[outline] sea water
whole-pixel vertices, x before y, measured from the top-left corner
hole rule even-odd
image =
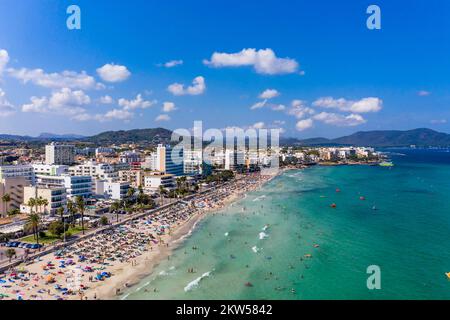
[[[129,290],[122,298],[131,299],[450,299],[450,282],[445,275],[450,269],[450,154],[444,150],[395,150],[391,157],[395,167],[365,166],[313,167],[308,169],[287,171],[232,206],[206,218],[198,224],[195,231],[174,251],[169,260],[163,261],[151,274]],[[372,265],[380,266],[381,290],[369,290],[367,286],[367,268]],[[191,267],[195,273],[188,272]],[[336,208],[330,207],[335,202]]]

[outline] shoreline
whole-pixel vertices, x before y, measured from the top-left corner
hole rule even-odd
[[[59,250],[53,250],[37,258],[31,263],[26,265],[22,264],[9,271],[2,279],[0,300],[114,300],[127,298],[127,291],[139,284],[142,279],[151,275],[159,264],[170,257],[175,250],[194,232],[198,225],[204,218],[224,209],[244,198],[248,193],[258,190],[278,176],[289,170],[298,170],[298,168],[281,168],[275,171],[244,176],[236,175],[235,179],[186,199],[181,199],[171,206],[129,218],[126,222],[99,232]]]
[[[129,275],[130,278],[124,279],[125,273],[123,273],[117,277],[115,282],[109,283],[109,288],[103,288],[99,286],[98,288],[91,288],[86,291],[86,295],[90,294],[97,289],[97,299],[102,300],[121,300],[126,298],[129,294],[123,295],[123,291],[120,295],[116,295],[114,288],[110,288],[113,283],[115,287],[124,287],[124,285],[129,284],[125,289],[130,289],[138,284],[143,279],[153,274],[155,268],[164,260],[170,257],[171,253],[182,245],[183,241],[193,233],[198,224],[205,218],[221,210],[225,209],[232,204],[242,200],[248,192],[256,191],[279,175],[288,170],[294,170],[293,168],[285,169],[281,169],[279,173],[266,180],[261,182],[254,188],[243,193],[235,192],[227,198],[223,200],[223,204],[219,207],[210,209],[210,210],[196,214],[174,231],[170,239],[166,240],[169,246],[164,248],[156,255],[150,258],[149,256],[142,258],[144,264]]]

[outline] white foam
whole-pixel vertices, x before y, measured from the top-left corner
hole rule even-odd
[[[268,237],[268,235],[264,232],[260,232],[259,235],[259,239],[262,240]]]
[[[261,249],[256,246],[254,246],[253,245],[252,250],[254,253],[258,253]]]
[[[256,198],[253,200],[254,202],[264,200],[262,199],[266,198],[266,195],[261,195],[263,196],[260,196]]]
[[[266,231],[269,227],[270,226],[266,225],[262,228],[262,231]]]
[[[227,232],[223,235],[226,237],[228,237],[229,233]]]
[[[189,283],[184,289],[185,292],[191,291],[193,289],[198,286],[201,280],[205,278],[210,276],[211,272],[212,271],[210,271],[203,274],[199,277]]]

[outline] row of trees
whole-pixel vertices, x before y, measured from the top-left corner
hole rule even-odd
[[[113,202],[110,208],[110,212],[116,212],[116,219],[118,222],[119,211],[122,210],[129,212],[134,208],[142,210],[147,209],[153,209],[156,205],[152,198],[149,195],[145,194],[143,188],[140,186],[137,190],[137,192],[135,188],[131,187],[128,189],[126,197],[121,201],[117,201]]]
[[[38,207],[42,206],[47,207],[49,202],[45,199],[39,198],[31,198],[27,204],[30,208],[30,213],[27,221],[26,228],[32,231],[34,238],[39,245],[39,239],[40,235],[41,215],[39,214]],[[67,205],[67,212],[70,214],[72,226],[75,226],[75,214],[79,213],[81,217],[81,222],[82,234],[85,234],[84,218],[85,208],[85,202],[83,197],[79,196],[75,197],[75,202],[68,200]],[[65,229],[64,213],[65,215],[64,207],[59,207],[57,210],[57,214],[59,215],[64,229]],[[35,207],[36,211],[32,211]]]

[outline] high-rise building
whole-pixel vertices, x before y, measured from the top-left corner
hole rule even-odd
[[[72,176],[65,174],[66,175],[55,176],[37,175],[37,184],[41,186],[52,187],[63,187],[66,189],[67,197],[73,199],[78,196],[85,198],[91,197],[93,188],[91,176]]]
[[[32,165],[8,165],[4,166],[0,166],[0,180],[4,178],[21,177],[25,177],[28,183],[33,184],[35,183],[35,177],[34,170]]]
[[[73,145],[57,144],[52,142],[51,144],[45,146],[45,158],[46,158],[45,162],[50,165],[54,164],[63,165],[70,165],[74,163],[75,153],[75,146]]]
[[[202,150],[184,150],[184,173],[187,175],[195,175],[202,174],[203,160]]]
[[[235,150],[226,150],[225,155],[225,169],[228,170],[235,170],[240,167],[242,167],[245,163],[245,155],[243,151]]]
[[[156,165],[155,169],[158,171],[169,174],[173,174],[175,176],[184,176],[183,159],[183,149],[181,148],[173,152],[173,150],[170,146],[166,146],[159,144],[157,148],[156,155]]]

